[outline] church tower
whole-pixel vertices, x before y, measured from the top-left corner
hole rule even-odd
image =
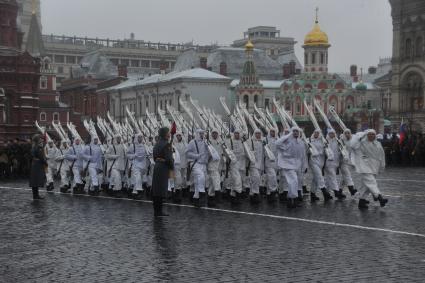
[[[316,8],[316,18],[314,26],[312,30],[307,34],[305,38],[303,47],[305,52],[304,56],[304,60],[305,72],[310,73],[328,73],[328,50],[330,46],[327,34],[321,30],[319,25],[318,14],[318,8]]]
[[[236,87],[237,101],[241,102],[245,106],[251,114],[254,110],[254,104],[258,107],[264,107],[264,91],[262,86],[257,75],[255,66],[253,58],[254,58],[254,46],[249,39],[246,45],[245,44],[246,61],[241,75],[239,84]]]

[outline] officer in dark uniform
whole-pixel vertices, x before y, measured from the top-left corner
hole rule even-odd
[[[162,213],[162,204],[163,200],[167,195],[170,172],[174,170],[174,163],[172,154],[172,147],[170,141],[171,134],[168,128],[164,127],[164,128],[159,129],[158,136],[159,138],[153,149],[153,157],[155,164],[153,173],[152,188],[152,192],[154,211],[154,215],[158,217],[165,216],[169,215]]]

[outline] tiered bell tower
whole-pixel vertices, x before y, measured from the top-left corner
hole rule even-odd
[[[316,18],[314,26],[312,30],[307,34],[305,38],[303,47],[305,51],[304,60],[305,72],[312,73],[328,73],[328,50],[330,46],[327,34],[320,29],[318,15],[318,8],[316,8]]]

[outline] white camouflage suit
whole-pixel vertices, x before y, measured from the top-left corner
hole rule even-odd
[[[84,168],[87,168],[89,178],[90,182],[90,190],[95,190],[95,187],[99,187],[102,182],[102,171],[103,153],[99,141],[98,137],[93,137],[91,143],[85,147],[83,157],[85,161]]]
[[[199,129],[195,133],[195,138],[191,140],[187,147],[186,152],[186,159],[190,162],[192,170],[191,171],[191,176],[193,176],[194,195],[193,196],[194,199],[199,199],[199,193],[204,193],[205,191],[206,179],[207,167],[209,155],[207,145],[203,137],[204,131]]]
[[[325,181],[326,189],[331,192],[334,191],[339,191],[339,187],[338,183],[337,174],[338,167],[340,166],[340,153],[338,143],[336,139],[336,135],[335,131],[331,128],[328,132],[326,139],[327,139],[329,148],[333,153],[333,159],[331,160],[326,160],[325,169]],[[331,134],[335,135],[332,139]]]
[[[277,168],[277,152],[276,145],[275,143],[277,139],[276,136],[276,130],[274,129],[270,129],[269,133],[266,139],[265,139],[268,146],[273,154],[275,158],[275,160],[270,160],[266,155],[265,158],[265,170],[267,185],[267,193],[268,195],[273,192],[277,191],[277,176],[276,172]]]
[[[385,169],[385,154],[381,144],[376,139],[373,141],[369,141],[367,137],[367,133],[377,133],[373,130],[368,130],[365,132],[359,133],[354,136],[350,146],[353,150],[356,172],[360,174],[361,183],[360,186],[360,199],[366,199],[370,192],[376,199],[381,193],[377,185],[376,176]]]
[[[240,135],[239,131],[235,131],[232,137],[226,141],[227,148],[231,150],[234,154],[236,158],[236,162],[231,162],[230,160],[226,160],[229,168],[227,173],[228,177],[224,181],[224,185],[223,183],[224,188],[230,190],[232,196],[236,196],[236,193],[242,193],[242,176],[241,174],[245,175],[245,162],[246,158],[242,142],[239,137],[236,140],[235,134]]]
[[[79,138],[75,138],[73,144],[66,153],[65,158],[69,161],[72,173],[73,173],[73,184],[74,188],[77,185],[82,185],[83,183],[81,176],[81,175],[83,168],[83,151],[84,151],[83,147]]]
[[[221,179],[220,175],[221,169],[223,165],[222,154],[223,154],[222,149],[221,143],[218,139],[218,135],[218,131],[214,129],[211,133],[212,135],[216,135],[217,135],[217,136],[216,140],[213,136],[209,139],[211,144],[217,152],[220,158],[219,160],[213,160],[211,157],[210,159],[207,166],[207,179],[208,195],[211,196],[215,196],[215,192],[217,192],[221,190],[220,183]]]
[[[293,127],[290,134],[283,136],[276,141],[276,145],[278,153],[278,167],[282,169],[284,175],[288,186],[288,198],[293,199],[298,198],[298,190],[301,190],[302,184],[302,172],[306,165],[306,154],[305,145],[303,141],[299,138],[295,138],[294,131],[298,131],[301,136],[301,132],[299,128]]]
[[[350,139],[347,138],[346,133],[351,135],[351,131],[347,128],[341,136],[341,140],[344,142],[346,149],[348,153],[348,158],[346,159],[342,158],[341,161],[340,169],[341,173],[341,188],[343,188],[346,186],[354,186],[354,183],[352,179],[351,172],[355,169],[354,166],[354,157],[352,152],[351,145],[352,138]]]
[[[58,169],[60,173],[61,181],[61,187],[63,187],[68,186],[70,182],[69,178],[70,170],[70,165],[69,161],[65,158],[69,150],[69,147],[68,142],[70,141],[64,140],[61,143],[61,147],[58,149],[56,159],[58,165]]]
[[[45,146],[44,151],[45,149],[45,154],[47,163],[48,165],[46,174],[47,184],[53,183],[54,181],[54,176],[57,170],[57,161],[56,159],[58,150],[56,146],[54,145],[53,141],[49,141]]]
[[[143,191],[143,179],[147,172],[147,152],[145,144],[143,142],[143,138],[142,134],[137,134],[134,139],[133,143],[129,147],[127,152],[127,156],[131,163],[131,182],[134,186],[133,189],[133,195],[140,191]]]
[[[320,130],[315,130],[313,134],[310,139],[311,144],[316,150],[318,154],[310,157],[310,168],[312,175],[311,192],[315,194],[321,189],[325,188],[325,183],[322,171],[325,163],[325,145],[322,139],[322,135]],[[319,134],[315,137],[315,133]]]
[[[121,190],[122,186],[122,175],[125,169],[126,149],[124,145],[123,145],[119,136],[115,136],[112,144],[108,147],[105,157],[108,161],[107,171],[108,169],[107,175],[110,171],[110,176],[109,181],[111,186],[113,186],[113,191],[117,191]]]
[[[253,152],[255,156],[255,164],[248,161],[250,164],[249,169],[250,191],[250,195],[259,194],[259,189],[261,181],[261,176],[264,170],[264,148],[263,141],[261,136],[262,134],[260,129],[256,129],[250,141],[248,141]],[[257,136],[258,134],[259,138]]]
[[[180,164],[178,168],[175,168],[176,181],[175,182],[175,188],[176,190],[180,190],[187,187],[186,174],[187,176],[187,161],[185,152],[186,150],[186,145],[183,139],[183,135],[179,132],[177,132],[176,135],[174,145],[175,151],[179,153],[180,159]],[[178,180],[177,176],[181,177]],[[179,172],[176,171],[178,170]]]

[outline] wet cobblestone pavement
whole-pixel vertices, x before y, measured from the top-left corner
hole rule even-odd
[[[379,184],[383,192],[389,199],[388,207],[382,208],[372,201],[368,211],[357,210],[357,198],[348,198],[344,201],[333,201],[329,204],[304,202],[303,207],[289,212],[284,204],[269,205],[264,198],[259,206],[253,207],[246,201],[236,209],[226,202],[219,204],[216,209],[205,208],[199,209],[192,208],[187,201],[182,205],[166,205],[165,210],[172,216],[161,219],[154,219],[152,205],[148,200],[141,201],[70,195],[42,193],[46,200],[33,202],[25,181],[0,182],[0,282],[226,282],[425,282],[425,170],[421,168],[406,169],[392,168],[379,177]]]

